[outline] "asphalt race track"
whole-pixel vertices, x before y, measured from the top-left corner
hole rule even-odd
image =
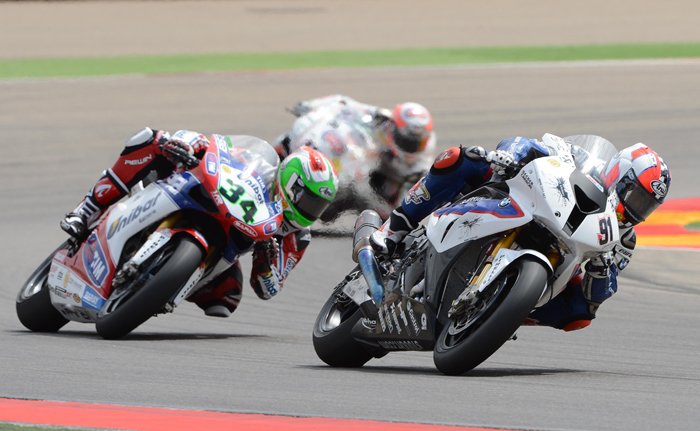
[[[283,108],[303,99],[337,92],[386,107],[407,99],[422,102],[433,112],[440,147],[480,144],[491,149],[503,138],[517,135],[539,137],[546,132],[562,135],[589,133],[604,135],[620,148],[643,140],[666,159],[674,175],[670,198],[698,196],[696,171],[700,130],[700,65],[699,61],[533,65],[502,67],[341,70],[0,82],[0,203],[0,239],[0,397],[300,416],[317,416],[526,429],[589,430],[696,430],[700,419],[700,312],[700,273],[697,252],[642,248],[621,278],[619,293],[602,306],[598,319],[587,329],[567,334],[547,328],[525,328],[490,359],[465,377],[444,377],[434,369],[431,353],[394,353],[356,370],[331,369],[316,358],[311,342],[311,327],[332,286],[351,268],[349,238],[317,238],[288,282],[282,295],[268,302],[261,301],[247,288],[239,310],[227,320],[207,317],[192,304],[183,304],[174,314],[152,319],[121,341],[103,341],[89,324],[70,323],[56,335],[31,334],[17,321],[13,302],[21,283],[65,237],[57,224],[116,157],[126,139],[145,125],[172,131],[185,128],[205,133],[250,134],[272,141],[293,123]],[[250,269],[250,257],[244,257],[244,269]]]

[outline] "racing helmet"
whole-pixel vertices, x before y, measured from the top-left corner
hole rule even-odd
[[[425,149],[433,129],[433,121],[430,112],[423,106],[417,103],[409,102],[396,105],[392,115],[392,125],[390,130],[393,140],[394,145],[400,150],[407,153],[415,153],[423,151]]]
[[[278,179],[280,186],[280,194],[284,216],[294,226],[298,228],[308,227],[317,220],[330,204],[336,195],[338,184],[338,177],[334,167],[328,158],[319,151],[303,145],[284,159],[279,170]]]
[[[607,190],[614,189],[619,198],[619,203],[616,209],[618,224],[622,227],[634,226],[642,222],[656,209],[663,203],[670,187],[671,177],[669,169],[665,162],[650,148],[642,143],[638,143],[615,154],[611,160],[607,162],[603,172],[602,179]]]

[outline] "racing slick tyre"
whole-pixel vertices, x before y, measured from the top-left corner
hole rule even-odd
[[[47,282],[52,261],[55,253],[68,247],[68,242],[66,241],[47,257],[44,261],[32,274],[24,284],[20,290],[16,299],[16,309],[17,315],[21,323],[28,329],[35,332],[56,332],[69,322],[52,304]]]
[[[112,294],[98,315],[96,323],[96,329],[99,335],[106,339],[115,339],[125,336],[154,315],[163,310],[165,304],[173,298],[203,261],[206,255],[198,241],[188,235],[183,235],[174,238],[167,246],[148,263],[147,269],[128,285],[118,290],[118,295]]]
[[[540,260],[527,255],[518,259],[502,272],[483,292],[479,306],[471,308],[452,316],[438,337],[434,350],[434,362],[438,370],[447,375],[461,375],[476,367],[499,349],[516,331],[533,309],[540,297],[546,284],[548,275],[547,270]]]
[[[342,295],[343,301],[339,300],[335,292],[326,302],[316,319],[313,332],[313,344],[318,357],[327,364],[333,367],[355,368],[360,367],[374,357],[371,353],[352,337],[351,332],[356,323],[362,318],[362,314],[358,306],[348,298]]]

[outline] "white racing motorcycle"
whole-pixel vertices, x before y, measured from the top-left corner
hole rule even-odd
[[[510,339],[533,310],[544,305],[561,292],[586,260],[616,247],[620,239],[615,213],[617,194],[608,196],[602,187],[599,173],[606,160],[618,151],[605,139],[586,135],[562,138],[547,134],[542,139],[554,155],[533,160],[507,181],[490,183],[431,213],[426,227],[421,226],[406,237],[391,258],[375,255],[367,239],[382,222],[376,213],[367,210],[359,217],[355,227],[353,259],[360,264],[337,286],[317,317],[313,333],[314,346],[318,357],[331,366],[358,367],[375,357],[402,350],[433,351],[434,363],[441,372],[450,375],[462,374],[478,366]]]

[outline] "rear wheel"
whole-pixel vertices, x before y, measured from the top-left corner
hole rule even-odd
[[[24,284],[20,290],[16,299],[16,310],[19,320],[27,329],[37,332],[56,332],[69,322],[55,307],[51,302],[47,281],[52,261],[55,253],[68,247],[68,242],[66,241],[47,257],[43,263],[36,269]]]
[[[204,250],[195,239],[187,235],[174,238],[151,262],[147,269],[135,280],[128,285],[114,291],[98,315],[96,323],[96,330],[104,339],[115,339],[125,336],[158,312],[162,310],[165,305],[183,286],[205,258]]]
[[[318,357],[329,366],[351,368],[360,367],[374,357],[371,353],[352,337],[351,332],[356,323],[363,317],[359,307],[349,298],[343,294],[338,294],[340,285],[325,303],[316,320],[313,332],[313,344]],[[364,282],[362,276],[356,274],[356,278],[348,282]],[[341,286],[347,283],[343,282]]]
[[[484,290],[479,303],[457,315],[453,315],[438,337],[434,351],[434,362],[439,371],[449,375],[460,375],[476,367],[499,349],[515,332],[533,309],[540,297],[547,280],[547,270],[540,260],[529,256],[523,256],[506,269]]]

